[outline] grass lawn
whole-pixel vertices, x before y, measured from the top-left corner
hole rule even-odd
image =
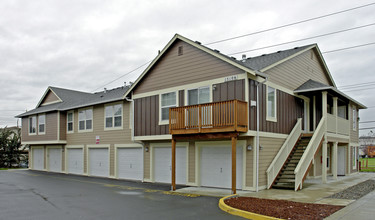
[[[361,172],[375,172],[375,158],[360,158],[361,165],[363,168],[362,167]],[[368,168],[365,168],[366,164],[366,160],[368,160]]]
[[[8,170],[10,168],[0,168],[0,170]]]

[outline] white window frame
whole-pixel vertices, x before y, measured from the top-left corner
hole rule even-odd
[[[354,132],[355,130],[356,132],[358,124],[357,121],[358,116],[357,115],[357,111],[356,106],[352,106],[352,116],[353,124],[352,128]]]
[[[38,115],[37,125],[38,135],[44,135],[46,132],[46,116],[45,114],[42,114]],[[44,116],[42,117],[44,117],[44,124],[41,124],[40,121],[40,117]],[[44,125],[44,130],[42,133],[40,130],[40,125]]]
[[[106,104],[104,107],[104,130],[118,130],[123,129],[124,119],[124,106],[122,102],[118,102],[116,103]],[[115,105],[120,105],[121,107],[121,126],[114,127],[115,118],[114,111],[114,106],[117,106]],[[107,119],[106,112],[106,108],[108,107],[112,107],[112,126],[110,127],[106,127],[106,117]]]
[[[268,121],[277,122],[277,89],[274,87],[267,85],[266,88],[266,120]],[[269,88],[270,86],[273,90],[274,88],[274,103],[275,101],[274,109],[275,115],[273,116],[269,116],[268,113],[268,100],[269,102],[268,93]]]
[[[211,100],[212,98],[211,86],[207,85],[208,86],[203,86],[195,88],[193,88],[186,90],[186,96],[185,94],[186,99],[186,103],[184,104],[189,105],[190,105],[189,102],[189,91],[194,90],[198,90],[198,102],[199,102],[199,90],[202,89],[208,89],[209,91],[209,99],[207,103],[209,103],[213,101]],[[197,103],[199,104],[203,104],[203,103]]]
[[[353,159],[352,157],[353,164],[352,169],[357,169],[357,148],[358,147],[354,146],[352,148],[352,155]]]
[[[94,120],[93,122],[94,115],[93,108],[91,107],[89,108],[79,109],[78,112],[78,132],[92,132],[93,130],[94,124]],[[92,112],[92,119],[91,117],[92,124],[91,129],[87,129],[86,127],[87,127],[86,125],[88,120],[91,120],[86,118],[86,112],[87,110],[91,110]],[[84,121],[85,121],[84,127],[85,127],[84,129],[80,129],[79,122],[80,122],[79,117],[79,112],[80,112],[83,111],[85,112],[85,117]]]
[[[28,134],[31,135],[36,135],[37,133],[37,116],[35,115],[33,116],[29,116],[28,119]],[[34,120],[32,121],[35,122],[34,129],[35,127],[35,132],[30,132],[30,128],[31,124],[30,123],[30,119]]]
[[[178,107],[179,99],[179,92],[177,91],[169,91],[171,92],[167,92],[159,94],[159,125],[165,125],[169,124],[169,119],[165,120],[162,120],[162,108],[165,108]],[[175,105],[166,106],[162,107],[162,101],[161,99],[163,94],[167,94],[170,93],[175,93],[176,97],[176,101]]]
[[[66,126],[67,132],[68,133],[74,133],[74,111],[68,111],[67,113],[66,120],[67,120],[66,124],[67,128]],[[68,129],[69,125],[68,127],[69,124],[68,117],[69,114],[72,114],[72,122],[71,120],[72,125],[72,129],[70,132]]]

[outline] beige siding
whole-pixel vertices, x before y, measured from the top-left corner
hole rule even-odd
[[[314,158],[314,165],[312,165],[315,170],[315,175],[317,176],[321,176],[322,174],[322,148],[320,148],[318,152],[316,154]]]
[[[150,164],[150,159],[151,161],[150,154],[150,149],[147,153],[146,150],[146,148],[151,149],[149,143],[145,143],[144,148],[144,179],[151,179],[150,172],[151,174],[150,169],[151,169]]]
[[[65,170],[65,153],[66,149],[64,144],[62,147],[63,150],[62,155],[62,172],[66,171]]]
[[[100,144],[114,144],[131,143],[131,129],[129,129],[129,113],[130,103],[124,103],[123,108],[123,129],[115,130],[104,130],[104,105],[97,105],[93,107],[93,131],[89,132],[78,132],[78,110],[74,110],[74,133],[67,133],[66,136],[67,143],[70,145],[79,145],[86,144],[91,145],[96,144],[96,136],[100,136]]]
[[[84,162],[83,160],[84,164],[84,168],[82,169],[84,169],[84,173],[88,174],[88,169],[87,165],[88,159],[88,150],[87,145],[84,145],[83,152]]]
[[[58,97],[53,93],[54,92],[49,91],[42,102],[41,101],[41,105],[46,104],[53,102],[59,101]]]
[[[188,165],[188,182],[194,183],[195,181],[195,159],[196,161],[195,154],[195,143],[193,142],[189,142],[188,157],[189,158]]]
[[[349,119],[350,139],[350,143],[359,143],[359,132],[358,128],[359,124],[357,121],[357,128],[355,129],[353,129],[353,105],[349,105]],[[357,111],[357,118],[359,113],[357,108],[356,107]]]
[[[253,167],[254,158],[253,160],[254,154],[254,150],[248,151],[250,150],[246,150],[246,179],[245,186],[248,187],[253,187],[253,176],[254,166]],[[247,146],[251,145],[252,147],[254,144],[253,139],[255,138],[251,137],[247,139]]]
[[[259,186],[266,186],[267,184],[267,178],[266,171],[274,158],[278,152],[285,140],[286,139],[274,138],[269,138],[261,137],[260,140],[260,146],[262,146],[262,150],[260,150],[259,159]]]
[[[109,155],[110,159],[109,163],[111,164],[109,164],[110,170],[109,175],[111,176],[115,176],[115,151],[114,144],[111,144],[109,150]]]
[[[40,141],[57,140],[57,112],[54,112],[50,113],[46,113],[45,116],[46,114],[45,134],[41,135],[38,134],[38,117],[36,117],[36,134],[34,135],[29,135],[28,131],[29,127],[29,117],[26,117],[22,118],[22,128],[21,132],[23,142],[28,141]]]
[[[60,112],[60,129],[59,127],[60,131],[60,140],[66,140],[66,130],[67,132],[66,123],[66,113]]]
[[[269,81],[289,89],[294,90],[310,79],[323,83],[327,85],[331,85],[329,82],[329,78],[323,67],[322,63],[318,59],[317,53],[312,49],[301,54],[289,60],[264,72],[269,74]]]
[[[143,79],[134,91],[134,94],[138,94],[187,84],[233,75],[244,73],[244,71],[237,68],[215,57],[192,46],[184,42],[177,40],[165,53]],[[178,47],[183,46],[183,55],[178,56]]]

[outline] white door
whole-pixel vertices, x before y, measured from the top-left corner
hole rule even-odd
[[[171,147],[154,147],[154,176],[155,182],[166,183],[171,183],[171,157]],[[186,147],[176,147],[176,184],[186,184],[187,182],[186,176],[187,162]]]
[[[36,149],[32,149],[33,157],[33,169],[36,170],[44,170],[44,149],[42,148],[34,148]]]
[[[346,154],[346,147],[340,147],[339,145],[338,150],[337,171],[337,175],[345,175],[345,170]]]
[[[142,148],[118,148],[117,151],[117,166],[118,178],[124,179],[135,180],[142,180],[143,178],[143,153]]]
[[[231,188],[231,168],[232,170],[231,161],[231,146],[225,146],[221,145],[223,146],[201,147],[200,170],[201,186],[215,187],[224,188]],[[242,186],[242,147],[237,147],[236,152],[236,188],[241,190]]]
[[[83,174],[83,149],[81,148],[69,148],[71,149],[67,149],[67,171],[68,173],[77,174]]]
[[[57,172],[61,172],[62,164],[62,149],[60,148],[51,148],[48,150],[49,154],[49,171]]]
[[[108,177],[109,175],[109,161],[108,148],[90,148],[89,151],[89,175],[95,176],[99,176]]]

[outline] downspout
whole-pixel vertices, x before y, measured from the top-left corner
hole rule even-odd
[[[265,79],[263,82],[257,82],[257,86],[256,89],[257,93],[256,97],[257,101],[256,121],[257,125],[256,146],[256,192],[260,191],[259,190],[259,154],[260,150],[259,137],[259,103],[260,105],[259,98],[259,85],[262,84],[266,83],[268,80],[268,76],[265,74],[258,71],[256,71],[257,74]]]

